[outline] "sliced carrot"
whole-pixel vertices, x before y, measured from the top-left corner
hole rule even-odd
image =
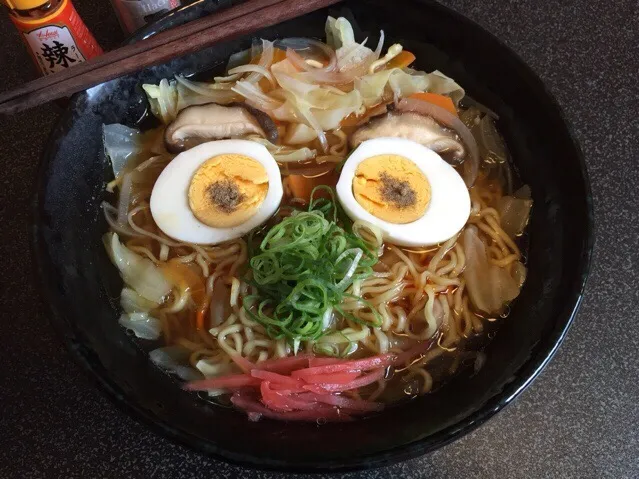
[[[202,330],[205,328],[205,319],[206,309],[199,309],[196,313],[196,328]]]
[[[458,116],[457,111],[453,102],[451,98],[447,96],[433,93],[414,93],[408,97],[428,102],[436,105],[447,110],[456,116]]]
[[[395,68],[404,68],[408,66],[414,62],[416,58],[414,54],[408,51],[404,50],[395,57],[389,61],[386,65],[386,69]]]
[[[287,176],[288,185],[294,197],[302,199],[307,202],[310,201],[310,196],[314,188],[321,185],[325,185],[333,187],[337,183],[338,176],[334,168],[331,171],[321,176],[314,177],[310,177],[302,175],[291,175]],[[329,198],[329,193],[323,190],[317,192],[316,197],[319,198]]]

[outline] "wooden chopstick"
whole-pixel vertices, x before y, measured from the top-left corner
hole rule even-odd
[[[78,76],[124,59],[130,56],[151,50],[167,43],[196,34],[207,28],[238,18],[244,15],[258,12],[262,8],[280,3],[284,0],[253,0],[239,5],[234,8],[225,9],[215,14],[192,21],[178,28],[173,28],[155,35],[142,41],[110,51],[90,61],[84,62],[50,76],[41,77],[22,86],[0,94],[0,104],[24,94],[34,91],[44,86],[48,86],[68,80],[73,77]]]
[[[249,34],[259,29],[274,25],[336,3],[341,0],[254,0],[230,8],[141,41],[118,49],[59,73],[38,79],[19,88],[0,95],[0,113],[11,114],[81,91],[104,82],[169,60],[210,46],[218,42]]]

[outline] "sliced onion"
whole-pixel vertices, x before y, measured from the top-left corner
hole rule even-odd
[[[227,70],[235,67],[239,65],[247,64],[251,61],[252,47],[248,49],[244,50],[235,53],[230,56],[227,65]]]
[[[326,175],[335,169],[335,165],[318,165],[306,166],[291,168],[286,168],[295,163],[284,163],[281,169],[281,173],[283,176],[294,175],[300,175],[309,178],[314,178]]]
[[[232,72],[237,73],[252,73],[244,81],[251,83],[256,83],[262,77],[266,78],[270,82],[272,86],[275,86],[275,81],[270,71],[263,67],[259,65],[247,64],[249,65],[245,65],[239,66],[233,69]],[[251,78],[254,73],[257,79],[251,82]]]
[[[218,76],[214,77],[214,82],[219,83],[217,84],[226,83],[230,83],[236,81],[242,77],[242,73],[235,73],[237,74],[232,74],[225,76]]]
[[[337,60],[335,50],[326,44],[316,40],[304,38],[289,38],[278,41],[278,44],[286,49],[288,59],[301,71],[313,71],[317,70],[325,72],[331,72],[335,70],[337,66]],[[304,51],[310,47],[314,47],[321,51],[325,58],[329,60],[326,66],[320,69],[314,67],[305,62],[304,58],[297,51]],[[293,53],[289,57],[289,49]]]
[[[274,81],[268,70],[272,64],[273,59],[274,55],[274,49],[273,42],[266,40],[262,39],[262,48],[260,60],[257,66],[261,69],[270,74],[266,76],[273,85]],[[248,82],[253,83],[259,81],[261,73],[259,71],[255,71],[248,76],[247,79]],[[232,73],[229,69],[228,73]]]
[[[221,94],[226,94],[231,88],[232,84],[225,85],[225,84],[208,83],[194,82],[180,75],[176,75],[175,77],[178,83],[182,85],[189,90],[198,94],[209,97],[213,99],[217,98]]]
[[[265,111],[272,111],[282,106],[282,102],[275,100],[263,92],[257,85],[244,81],[238,81],[232,89],[232,90],[245,98],[248,103],[260,110]]]
[[[469,187],[473,186],[478,174],[479,166],[479,156],[477,144],[472,134],[459,118],[443,108],[426,101],[408,98],[404,98],[398,102],[397,109],[400,111],[408,111],[432,117],[436,121],[444,126],[453,130],[458,134],[468,151],[469,158],[465,161],[463,167],[465,184]]]
[[[374,52],[375,56],[375,59],[379,59],[381,55],[381,51],[382,51],[385,38],[384,30],[380,30],[380,36],[377,47],[376,48]]]
[[[274,159],[279,163],[295,163],[300,162],[307,161],[316,157],[316,151],[305,147],[299,149],[293,150],[288,153],[281,153],[273,155]]]
[[[128,224],[124,225],[119,224],[116,219],[118,211],[115,207],[110,204],[104,201],[101,206],[102,206],[105,218],[105,219],[111,228],[113,230],[119,234],[127,236],[137,237],[142,235],[134,231]]]

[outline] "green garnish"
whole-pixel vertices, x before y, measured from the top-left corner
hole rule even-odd
[[[251,251],[250,262],[252,277],[249,281],[257,290],[257,294],[245,297],[243,306],[251,318],[264,326],[269,336],[275,339],[285,338],[296,347],[303,341],[314,341],[323,335],[333,315],[361,323],[360,319],[340,307],[343,298],[353,296],[345,293],[355,280],[362,280],[372,275],[372,267],[378,260],[376,251],[360,237],[338,225],[338,218],[346,225],[336,204],[332,188],[319,186],[313,190],[308,211],[298,211],[271,228],[255,251]],[[371,326],[380,326],[381,318],[366,300],[357,298],[375,314],[376,324],[366,323]],[[313,199],[318,188],[329,192],[331,199]]]

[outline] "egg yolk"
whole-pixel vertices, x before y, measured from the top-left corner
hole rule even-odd
[[[267,195],[268,189],[268,176],[265,168],[261,163],[247,156],[238,154],[221,154],[206,161],[202,164],[192,177],[188,193],[189,205],[191,210],[198,220],[209,226],[223,228],[236,226],[245,222],[255,214]]]
[[[393,154],[385,154],[366,159],[358,165],[353,181],[353,193],[356,200],[366,211],[378,218],[387,222],[397,224],[404,224],[412,222],[423,216],[430,201],[431,195],[430,183],[424,174],[413,161],[401,156]]]

